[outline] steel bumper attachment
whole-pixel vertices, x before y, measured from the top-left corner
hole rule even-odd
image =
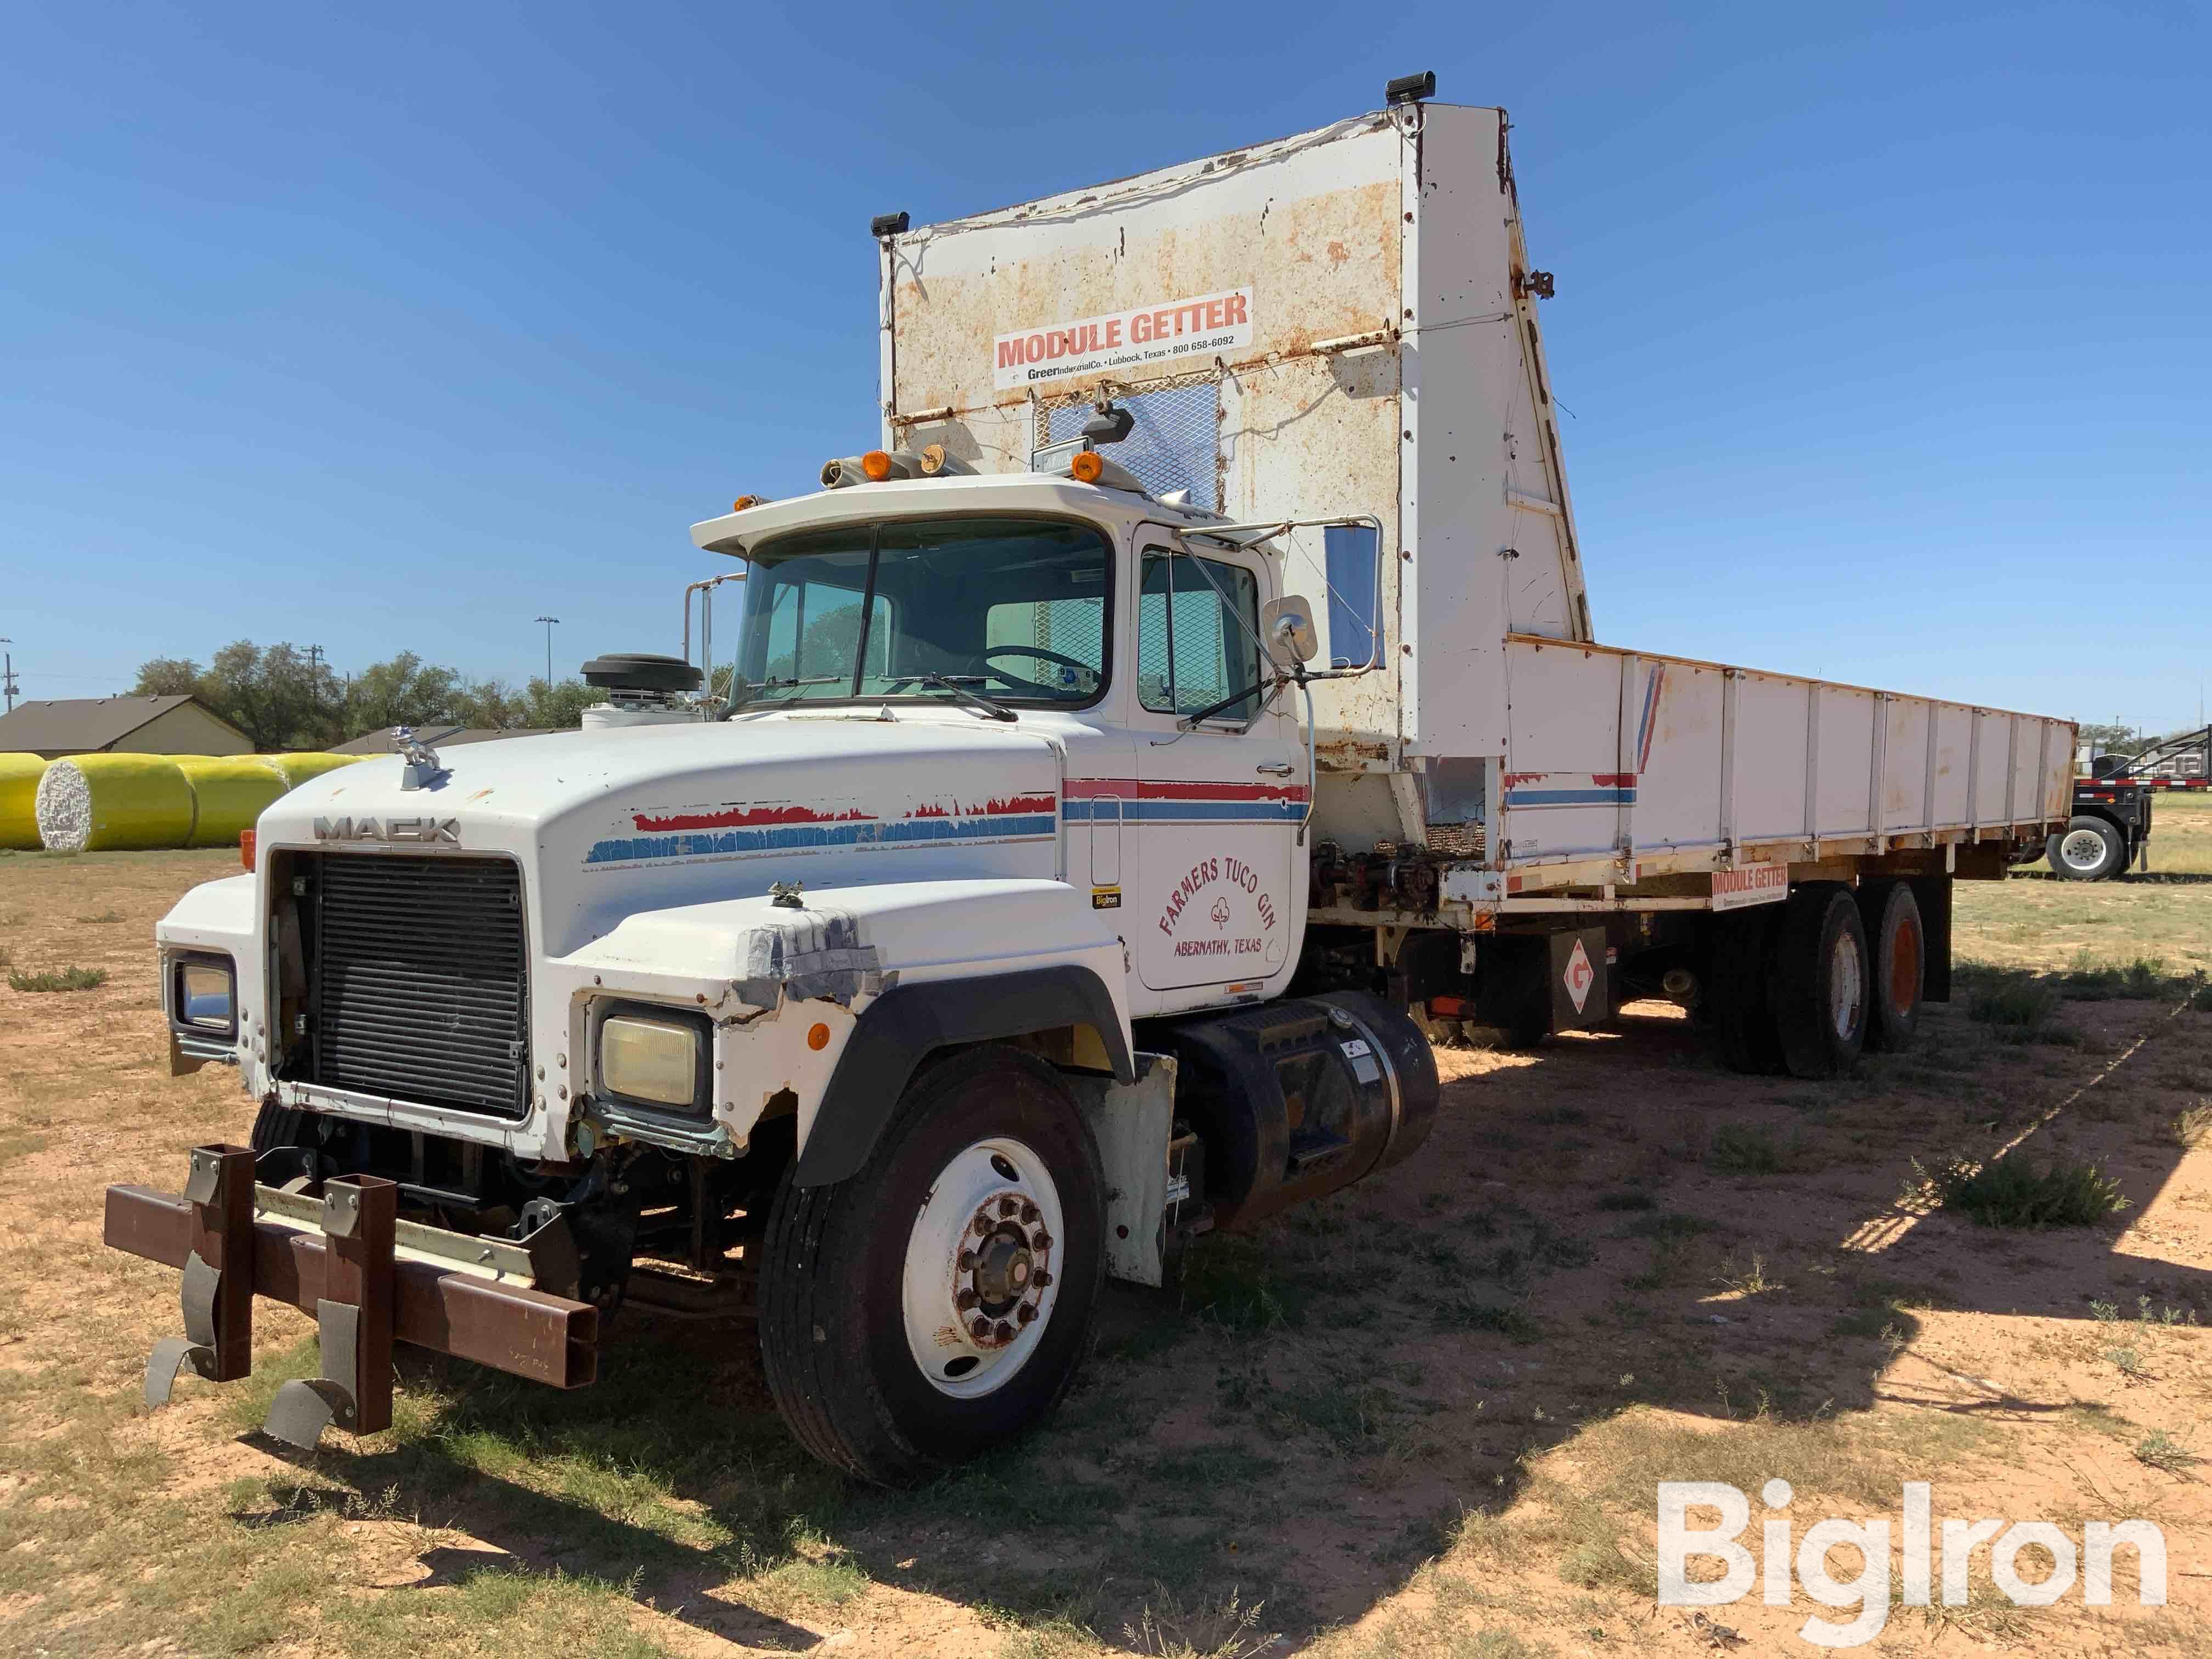
[[[250,1374],[253,1297],[263,1296],[313,1314],[318,1320],[321,1376],[286,1382],[276,1393],[264,1428],[273,1437],[310,1448],[330,1423],[363,1434],[390,1425],[392,1344],[404,1341],[562,1388],[583,1387],[596,1379],[599,1309],[532,1289],[515,1274],[512,1247],[397,1219],[398,1186],[373,1176],[326,1180],[319,1200],[255,1184],[255,1153],[221,1144],[194,1148],[183,1195],[125,1184],[106,1188],[104,1242],[110,1247],[181,1270],[184,1336],[164,1339],[149,1355],[144,1393],[149,1407],[164,1405],[185,1366],[210,1381],[232,1381]]]

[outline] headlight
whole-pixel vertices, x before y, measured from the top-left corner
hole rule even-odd
[[[186,954],[173,958],[170,972],[170,1005],[172,1022],[179,1031],[229,1038],[236,1036],[235,972],[229,957],[208,954]]]
[[[709,1027],[703,1018],[672,1010],[648,1012],[632,1006],[607,1015],[600,1024],[598,1075],[605,1091],[640,1105],[703,1115],[710,1109],[708,1084]]]

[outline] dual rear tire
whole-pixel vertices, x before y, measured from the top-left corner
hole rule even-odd
[[[1856,892],[1839,884],[1814,883],[1798,885],[1783,904],[1715,916],[1710,938],[1711,1026],[1718,1058],[1732,1071],[1820,1079],[1847,1073],[1867,1049],[1895,1049],[1909,1043],[1917,1028],[1925,979],[1925,929],[1908,882],[1866,883]]]

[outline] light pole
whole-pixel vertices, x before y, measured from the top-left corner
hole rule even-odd
[[[540,616],[534,620],[546,625],[546,671],[545,680],[549,697],[553,687],[552,653],[552,629],[561,619],[549,616]]]
[[[15,678],[12,666],[12,651],[0,654],[0,662],[4,662],[4,666],[0,668],[0,690],[3,690],[7,712],[12,713],[13,704],[17,688]],[[0,637],[0,646],[11,645],[13,641]]]
[[[324,648],[318,644],[313,644],[306,648],[310,665],[310,688],[311,705],[316,714],[319,716],[319,673],[324,657]]]

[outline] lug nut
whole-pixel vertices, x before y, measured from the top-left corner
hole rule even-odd
[[[1000,1199],[999,1205],[1000,1213],[1005,1217],[1013,1217],[1020,1212],[1022,1206],[1019,1200],[1010,1195]]]
[[[978,1342],[989,1341],[992,1333],[991,1322],[979,1316],[970,1326],[970,1335]]]
[[[1037,1311],[1035,1304],[1024,1303],[1018,1309],[1017,1317],[1020,1324],[1025,1327],[1034,1322],[1037,1316]]]
[[[1033,1224],[1037,1221],[1040,1212],[1036,1206],[1032,1202],[1026,1201],[1022,1204],[1019,1214],[1019,1218],[1024,1224]]]
[[[1041,1290],[1049,1286],[1054,1281],[1053,1276],[1049,1272],[1040,1270],[1034,1274],[1030,1282],[1031,1289]]]
[[[976,1265],[977,1258],[975,1252],[971,1249],[963,1249],[959,1254],[957,1265],[961,1272],[971,1271]]]
[[[1014,1327],[1001,1320],[995,1326],[993,1333],[996,1340],[1002,1343],[1012,1340],[1015,1334]]]
[[[1041,1229],[1033,1237],[1031,1241],[1032,1249],[1039,1252],[1049,1251],[1053,1242],[1048,1233]]]
[[[978,1215],[973,1224],[973,1231],[978,1237],[988,1236],[991,1230],[992,1224],[988,1213]]]
[[[977,1306],[980,1300],[979,1293],[970,1286],[959,1291],[956,1297],[956,1307],[963,1312],[972,1310]]]

